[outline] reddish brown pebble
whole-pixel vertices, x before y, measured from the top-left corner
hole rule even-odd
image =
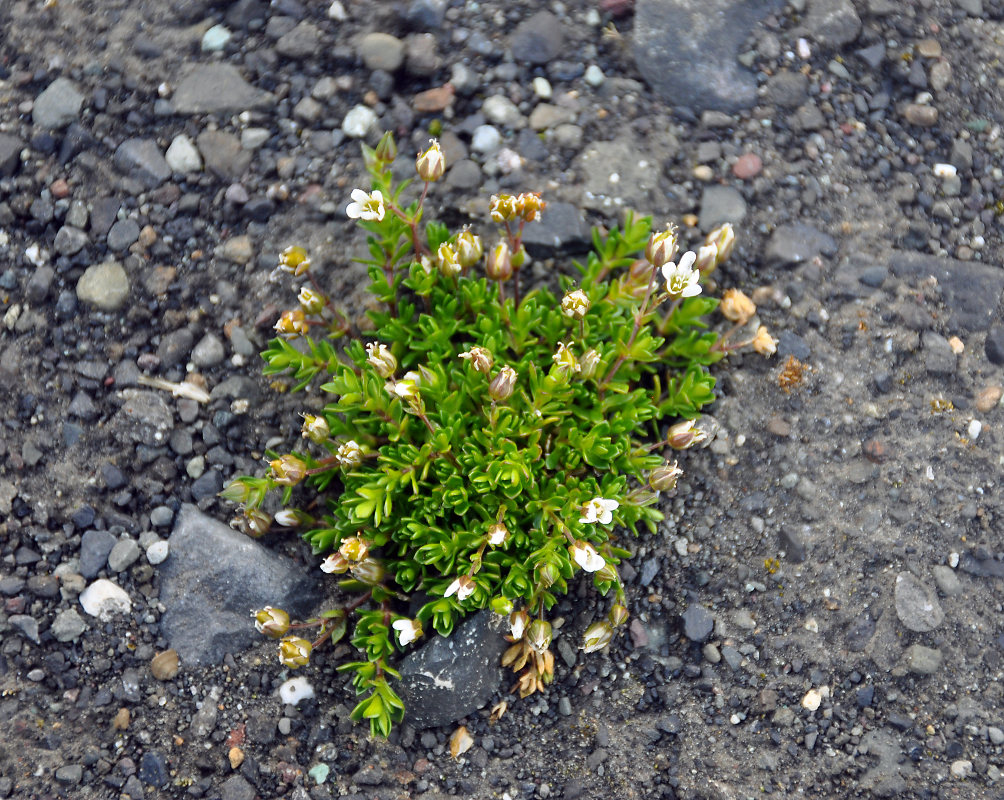
[[[738,178],[742,180],[747,180],[757,176],[762,171],[763,165],[762,159],[756,153],[745,153],[737,159],[732,168],[733,174]]]
[[[448,83],[443,86],[424,91],[415,95],[413,102],[413,108],[416,113],[437,113],[452,105],[455,95],[455,88]]]
[[[50,185],[50,192],[55,199],[62,199],[67,197],[70,192],[69,185],[65,179],[58,179]]]
[[[864,442],[862,446],[863,453],[868,460],[874,463],[881,463],[885,461],[889,458],[889,451],[887,446],[881,441],[877,439],[869,439]]]
[[[977,409],[982,413],[987,413],[998,405],[1004,392],[1004,388],[995,385],[989,386],[980,391],[976,398],[975,403]]]

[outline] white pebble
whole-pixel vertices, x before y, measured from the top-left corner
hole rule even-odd
[[[377,116],[375,112],[367,106],[363,105],[355,105],[346,115],[343,120],[342,127],[343,132],[348,136],[354,138],[364,138],[377,121]]]
[[[949,556],[949,566],[954,569],[958,567],[960,560],[960,555],[956,552],[952,552]]]
[[[279,694],[282,701],[285,705],[298,705],[301,701],[315,697],[315,693],[313,687],[305,677],[296,677],[285,681],[279,688]]]
[[[471,148],[476,152],[484,154],[489,154],[498,150],[501,145],[501,135],[495,127],[490,125],[481,125],[476,128],[473,133],[471,143]]]
[[[167,540],[158,540],[150,545],[146,551],[147,560],[152,565],[159,565],[165,560],[169,554],[169,545]]]
[[[600,67],[594,64],[587,68],[584,75],[584,79],[587,84],[593,87],[598,87],[604,83],[605,79],[605,75]]]
[[[220,25],[214,25],[206,31],[201,41],[201,48],[203,52],[217,52],[223,49],[233,36],[232,32],[224,26]]]
[[[165,160],[173,172],[182,174],[201,171],[203,166],[201,155],[189,137],[184,134],[179,134],[172,141],[165,154]]]
[[[533,90],[538,97],[545,100],[552,98],[552,87],[548,80],[541,76],[539,76],[533,79],[532,86]]]
[[[348,17],[345,9],[343,5],[339,0],[335,0],[330,6],[327,13],[328,17],[337,21],[345,21]]]
[[[972,420],[969,424],[967,431],[969,437],[971,441],[975,441],[979,436],[982,430],[982,423],[978,420]]]
[[[815,711],[819,708],[822,698],[820,693],[816,689],[811,689],[804,695],[801,705],[809,711]]]
[[[47,252],[39,247],[37,244],[32,244],[25,249],[24,254],[31,264],[37,267],[43,266],[46,262],[48,258]]]
[[[953,177],[957,176],[957,170],[955,166],[947,163],[938,163],[933,166],[933,174],[938,177],[942,178]]]
[[[127,593],[120,587],[108,579],[98,579],[88,586],[79,596],[79,601],[85,612],[104,621],[108,621],[113,614],[128,613],[131,609],[131,601]]]
[[[809,59],[811,56],[811,49],[808,42],[805,38],[799,38],[797,42],[797,50],[799,57],[805,60]]]

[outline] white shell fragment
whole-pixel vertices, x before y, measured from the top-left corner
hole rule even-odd
[[[80,603],[86,613],[103,621],[108,621],[113,615],[128,613],[131,609],[131,601],[127,593],[120,587],[108,579],[98,579],[88,586],[79,596]]]

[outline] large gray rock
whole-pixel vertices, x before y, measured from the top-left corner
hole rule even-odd
[[[782,9],[783,0],[636,0],[633,50],[636,63],[643,77],[664,100],[672,105],[688,107],[697,112],[707,110],[734,111],[754,105],[757,99],[757,85],[753,73],[741,67],[737,61],[738,52],[753,30],[769,13]]]
[[[497,690],[502,678],[501,657],[509,645],[501,636],[506,627],[502,618],[486,610],[474,615],[455,628],[450,638],[435,636],[418,650],[405,658],[400,664],[401,680],[397,688],[406,708],[406,721],[419,729],[450,724],[483,707]]]
[[[944,303],[950,314],[948,325],[952,330],[972,333],[988,331],[1004,287],[1004,273],[998,265],[962,261],[914,252],[897,251],[890,256],[889,267],[896,277],[921,280],[931,276],[936,277],[944,299]]]
[[[522,241],[530,254],[537,258],[552,257],[560,253],[580,253],[588,251],[591,245],[591,229],[585,220],[579,207],[574,204],[557,201],[548,203],[539,220],[528,224],[524,230]]]
[[[186,665],[218,664],[226,653],[244,650],[260,638],[250,616],[251,611],[269,605],[283,608],[293,617],[303,619],[315,612],[323,597],[323,575],[319,570],[272,552],[254,540],[203,514],[194,506],[185,504],[178,516],[169,543],[169,555],[159,568],[161,580],[161,601],[167,609],[161,619],[161,632]]]
[[[235,67],[227,64],[198,64],[191,67],[179,84],[172,99],[175,110],[181,114],[220,113],[236,113],[250,109],[267,108],[275,103],[275,95],[258,89],[247,82]]]
[[[35,125],[45,129],[57,129],[65,127],[77,118],[84,101],[84,97],[73,82],[66,78],[60,77],[55,80],[35,99],[32,112],[32,118]]]

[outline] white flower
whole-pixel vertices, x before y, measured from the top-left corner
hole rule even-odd
[[[300,518],[294,510],[288,509],[283,509],[275,514],[274,520],[276,523],[285,527],[298,527],[300,524]]]
[[[702,288],[699,282],[700,272],[693,268],[697,258],[696,254],[692,251],[688,251],[681,258],[679,264],[669,262],[663,265],[662,270],[663,275],[666,280],[666,290],[673,299],[692,297],[701,293]]]
[[[586,313],[591,305],[588,296],[581,289],[577,289],[566,294],[563,298],[561,304],[561,310],[563,315],[570,318],[581,319]]]
[[[361,219],[365,221],[382,221],[385,216],[385,207],[382,192],[376,189],[368,195],[363,189],[354,189],[351,194],[352,201],[346,208],[346,215],[353,219]]]
[[[392,626],[397,632],[398,639],[401,646],[406,646],[415,641],[423,635],[423,629],[420,621],[401,618],[393,622]]]
[[[354,440],[349,440],[337,447],[336,456],[341,467],[352,468],[359,466],[362,462],[363,455],[361,446]]]
[[[524,632],[528,621],[528,612],[524,609],[512,612],[509,617],[510,628],[512,637],[517,640],[522,638]]]
[[[462,602],[475,592],[476,584],[468,575],[462,575],[455,579],[449,586],[444,594],[444,597],[449,597],[456,594],[458,601]]]
[[[587,572],[596,572],[604,567],[606,563],[602,556],[598,553],[592,545],[587,542],[579,540],[569,547],[569,553],[572,558],[581,568]]]
[[[416,398],[419,394],[417,382],[412,379],[405,378],[403,380],[388,384],[391,392],[402,399],[410,400]]]
[[[615,500],[611,500],[600,497],[596,497],[584,504],[582,508],[583,517],[579,518],[579,522],[589,524],[598,522],[602,524],[609,524],[612,520],[612,512],[619,508],[619,502]]]
[[[485,374],[489,374],[493,363],[493,357],[489,350],[483,347],[476,345],[472,345],[469,350],[459,354],[459,358],[469,360],[474,370]]]
[[[496,547],[503,545],[506,541],[509,535],[509,531],[503,523],[498,522],[491,525],[488,529],[488,542],[491,546]]]
[[[326,557],[321,563],[320,568],[323,572],[330,574],[341,574],[347,571],[349,567],[349,563],[341,553],[335,552]]]
[[[567,375],[571,373],[580,371],[580,366],[567,344],[559,341],[556,353],[552,356],[552,360],[563,375]]]

